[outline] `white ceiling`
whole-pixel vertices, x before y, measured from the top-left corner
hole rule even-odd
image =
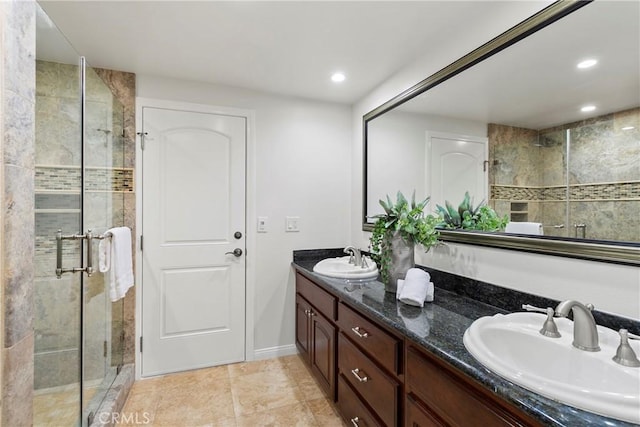
[[[401,110],[419,113],[509,125],[534,129],[542,129],[640,106],[640,1],[597,1],[591,3],[455,77],[402,105]],[[587,57],[600,61],[592,69],[578,70],[576,65]],[[596,111],[586,114],[579,110],[586,105],[595,105]]]
[[[144,74],[228,85],[293,96],[344,103],[354,103],[406,65],[436,49],[446,48],[446,43],[460,31],[473,31],[474,26],[484,25],[505,10],[518,7],[515,1],[300,1],[271,2],[267,1],[61,1],[39,1],[43,8],[78,52],[86,57],[93,66]],[[330,74],[341,69],[347,76],[347,81],[338,85],[330,82]],[[540,2],[541,8],[548,3]]]

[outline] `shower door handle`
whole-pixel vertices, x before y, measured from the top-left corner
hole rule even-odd
[[[61,229],[59,229],[56,234],[56,276],[59,280],[63,274],[66,273],[86,272],[89,278],[94,273],[93,262],[93,254],[92,243],[93,239],[102,239],[106,237],[103,235],[93,235],[90,229],[84,234],[63,235]],[[82,267],[62,268],[62,254],[63,240],[87,240],[87,263],[86,267]]]

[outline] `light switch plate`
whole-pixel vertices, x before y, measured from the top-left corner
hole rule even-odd
[[[286,217],[285,226],[285,231],[288,232],[299,232],[300,230],[300,217],[288,216]]]
[[[267,227],[268,217],[258,217],[257,226],[257,232],[262,233],[266,233],[267,231]]]

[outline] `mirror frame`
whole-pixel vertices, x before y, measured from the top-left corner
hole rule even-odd
[[[363,231],[373,231],[373,224],[367,222],[367,178],[368,174],[367,159],[367,123],[377,117],[408,101],[492,56],[532,34],[592,2],[594,0],[559,0],[517,25],[389,100],[363,116],[363,190],[362,217]],[[632,242],[621,242],[558,238],[546,236],[535,236],[525,237],[521,235],[489,233],[469,231],[440,230],[442,241],[529,252],[630,265],[640,265],[640,244]]]

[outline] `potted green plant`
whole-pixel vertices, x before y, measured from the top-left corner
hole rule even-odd
[[[467,191],[462,201],[456,210],[449,201],[445,201],[445,207],[437,205],[437,212],[442,216],[442,222],[437,226],[447,229],[457,229],[487,231],[503,231],[509,221],[508,216],[499,216],[495,210],[482,202],[476,207],[473,206],[473,200]]]
[[[427,251],[438,242],[439,233],[436,227],[443,220],[438,216],[424,213],[424,209],[429,201],[429,197],[419,203],[415,203],[415,190],[410,203],[399,190],[394,204],[387,194],[386,201],[380,199],[380,204],[386,213],[374,216],[377,220],[374,225],[372,235],[370,239],[372,256],[378,265],[386,291],[396,293],[397,280],[404,277],[408,269],[414,267],[414,249],[416,244],[422,245]]]

